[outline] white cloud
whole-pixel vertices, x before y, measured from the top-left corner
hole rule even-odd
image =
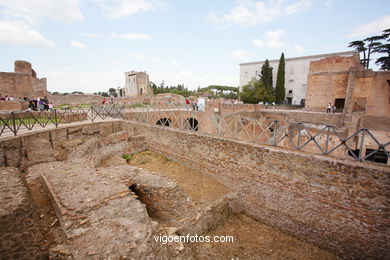
[[[137,13],[143,12],[147,12],[152,10],[161,5],[159,2],[147,0],[102,0],[97,2],[98,6],[100,7],[102,11],[104,16],[110,19],[114,19],[128,16],[133,15]]]
[[[252,44],[257,47],[261,47],[265,45],[265,42],[262,40],[258,39],[254,38],[256,39],[253,39]]]
[[[238,78],[233,75],[219,74],[210,74],[199,72],[200,73],[195,73],[189,70],[178,70],[180,71],[175,71],[171,73],[154,73],[152,81],[158,85],[163,79],[166,85],[171,86],[175,86],[178,84],[184,84],[184,86],[191,90],[195,90],[198,86],[202,87],[206,87],[210,85],[219,85],[238,86]]]
[[[284,36],[284,31],[282,30],[276,30],[274,31],[269,31],[264,34],[264,40],[258,39],[254,39],[252,42],[253,45],[257,47],[261,47],[266,46],[270,48],[280,48],[284,46],[286,44],[279,39]]]
[[[123,34],[113,33],[110,35],[114,38],[130,40],[146,40],[151,38],[151,36],[147,34],[139,33],[133,33]]]
[[[243,50],[236,49],[231,52],[231,56],[236,59],[239,60],[243,61],[244,60],[249,60],[251,57],[251,53],[247,51]]]
[[[280,0],[270,1],[266,3],[261,1],[256,2],[252,0],[242,0],[238,1],[235,7],[226,13],[221,11],[213,11],[209,12],[207,18],[213,23],[221,25],[230,25],[234,24],[249,27],[273,21],[287,15],[292,15],[304,11],[308,10],[310,6],[310,0],[301,0],[296,2],[292,4],[286,4],[284,0]]]
[[[326,2],[325,0],[323,4],[329,9],[333,6],[333,2],[329,0],[326,0]]]
[[[83,15],[80,9],[78,0],[63,0],[59,1],[47,0],[0,0],[0,13],[4,16],[15,19],[14,18],[22,20],[30,24],[39,24],[42,18],[47,18],[54,21],[59,21],[67,23],[83,20]]]
[[[297,13],[301,11],[308,10],[310,6],[310,1],[308,0],[301,0],[293,4],[287,5],[285,8],[285,14],[287,15],[291,15]]]
[[[381,34],[383,30],[384,30],[390,27],[390,15],[387,15],[366,24],[363,24],[353,29],[351,33],[346,37],[351,38],[358,38],[368,36],[372,36],[376,34]]]
[[[86,46],[86,45],[80,42],[75,40],[71,40],[70,43],[73,47],[80,48],[85,48]]]
[[[129,54],[128,56],[135,59],[142,61],[145,63],[154,63],[156,64],[161,62],[158,58],[154,58],[146,57],[142,54],[136,53],[132,53],[134,54]]]
[[[28,26],[21,22],[9,21],[0,21],[0,42],[10,44],[14,44],[26,46],[31,47],[53,47],[54,43],[46,39],[43,35],[36,31],[28,28]]]
[[[296,51],[299,53],[304,53],[305,51],[304,47],[300,45],[296,45],[294,46]]]
[[[92,38],[101,38],[105,35],[94,33],[80,33],[80,35]]]

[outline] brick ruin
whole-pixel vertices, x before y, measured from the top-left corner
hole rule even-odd
[[[317,61],[311,61],[309,70],[308,83],[306,96],[305,109],[311,111],[325,111],[328,103],[336,105],[340,112],[343,108],[343,113],[347,115],[356,114],[363,114],[373,116],[388,116],[390,112],[390,71],[385,71],[375,72],[371,70],[366,70],[361,67],[358,55],[347,57],[340,57],[338,56],[330,57]]]
[[[38,96],[43,96],[47,95],[47,87],[46,78],[37,78],[37,74],[32,68],[31,63],[25,61],[17,60],[14,64],[14,72],[0,72],[0,91],[2,98],[6,95],[11,96],[17,99],[18,98],[28,97],[29,98],[35,98]]]
[[[195,259],[194,253],[186,244],[174,243],[163,245],[153,242],[153,235],[194,233],[201,234],[225,221],[232,213],[241,212],[277,229],[305,240],[347,259],[384,259],[389,257],[388,252],[390,237],[387,220],[389,179],[390,169],[385,166],[366,164],[234,140],[170,128],[127,121],[117,120],[48,130],[0,140],[1,187],[2,197],[0,223],[1,257],[46,256],[57,259],[133,258],[138,259]],[[105,165],[101,162],[124,153],[134,154],[146,149],[162,154],[171,160],[199,169],[230,190],[207,205],[201,205],[184,193],[180,186],[170,179],[152,172],[122,163],[115,160]],[[48,198],[47,205],[51,204],[54,208],[41,217],[36,213],[42,201],[38,199],[44,193]],[[38,224],[50,215],[49,224],[55,227],[54,235],[48,235],[47,228]],[[157,217],[165,221],[165,226],[155,222],[152,217]]]

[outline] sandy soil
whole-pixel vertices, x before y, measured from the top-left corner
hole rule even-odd
[[[128,164],[154,172],[157,172],[170,178],[176,181],[181,188],[189,195],[190,195],[195,203],[199,204],[206,205],[214,201],[231,192],[232,191],[211,177],[204,173],[192,169],[153,152],[149,151],[145,151],[140,153],[133,155]]]
[[[249,217],[242,214],[231,216],[229,220],[206,235],[213,236],[233,236],[235,242],[231,243],[203,243],[189,244],[196,253],[198,259],[273,259],[297,259],[306,260],[310,259],[317,260],[322,260],[341,259],[334,255],[317,247],[285,234],[269,226],[263,224]]]

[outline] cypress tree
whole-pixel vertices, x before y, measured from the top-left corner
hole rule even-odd
[[[275,92],[276,103],[280,104],[281,102],[282,104],[285,98],[285,62],[284,53],[282,53],[279,62],[277,76]]]
[[[266,59],[265,63],[262,65],[260,79],[263,84],[263,86],[270,90],[273,90],[273,83],[272,72],[273,68],[271,67],[270,67],[268,59]]]

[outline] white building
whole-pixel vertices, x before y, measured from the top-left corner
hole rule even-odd
[[[129,72],[125,72],[125,88],[124,86],[125,97],[126,97],[148,96],[153,95],[153,90],[150,86],[149,81],[149,75],[145,72],[141,72],[131,71]]]
[[[305,99],[307,82],[309,71],[310,62],[332,56],[350,56],[354,54],[354,51],[343,52],[324,54],[291,58],[285,58],[285,81],[286,99],[289,104],[298,105]],[[258,79],[260,78],[261,68],[265,61],[256,62],[240,63],[240,89],[254,78]],[[279,59],[275,59],[273,60],[269,60],[270,65],[273,69],[273,86],[275,89],[276,83]]]

